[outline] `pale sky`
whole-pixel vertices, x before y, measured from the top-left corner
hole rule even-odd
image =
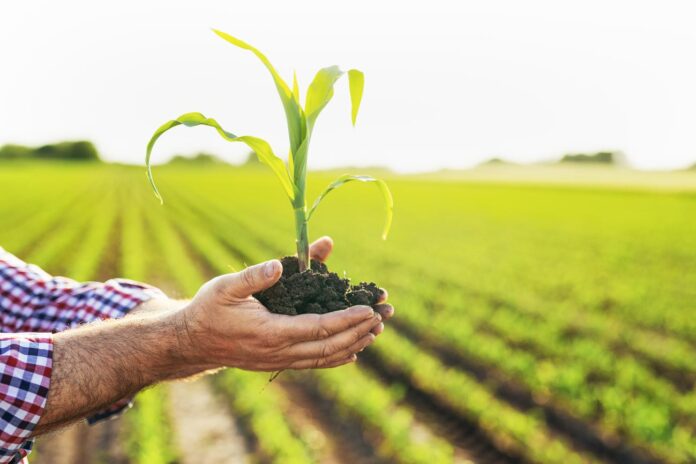
[[[318,123],[310,152],[310,167],[321,168],[345,165],[387,165],[402,171],[468,167],[494,156],[521,162],[544,160],[566,153],[616,149],[624,151],[635,168],[679,168],[696,162],[696,26],[696,3],[689,1],[403,1],[279,1],[147,0],[118,2],[36,0],[0,2],[0,143],[38,144],[67,139],[92,139],[107,159],[141,164],[149,135],[162,123],[185,112],[198,111],[218,119],[230,132],[266,137],[280,157],[287,153],[287,138],[282,108],[268,73],[252,55],[220,40],[209,31],[215,26],[260,48],[288,81],[296,69],[303,92],[318,68],[336,64],[346,69],[356,66],[367,74],[364,100],[356,129],[351,128],[347,81],[339,82],[336,96]],[[160,163],[173,154],[210,151],[236,162],[247,150],[220,140],[211,128],[177,128],[162,138],[154,156]]]

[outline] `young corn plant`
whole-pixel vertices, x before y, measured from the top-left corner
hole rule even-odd
[[[350,182],[356,181],[374,183],[382,193],[386,208],[386,219],[382,237],[386,239],[391,225],[393,212],[393,198],[387,185],[383,180],[363,175],[343,175],[328,185],[308,210],[306,199],[307,160],[310,143],[317,120],[324,107],[330,102],[334,94],[334,85],[344,73],[337,65],[320,69],[307,89],[304,106],[300,102],[300,93],[296,73],[293,77],[292,90],[281,77],[265,55],[252,46],[224,32],[212,30],[222,39],[242,49],[252,52],[263,64],[270,73],[282,103],[287,121],[290,148],[287,163],[277,156],[266,141],[257,137],[246,135],[238,136],[226,130],[214,119],[197,112],[187,113],[162,125],[153,135],[147,146],[146,154],[147,176],[157,198],[163,200],[152,175],[151,156],[154,145],[161,135],[172,128],[181,125],[192,127],[202,125],[214,128],[221,137],[227,141],[244,143],[253,151],[261,162],[270,168],[278,179],[288,197],[294,213],[297,251],[300,273],[309,268],[308,223],[318,206],[328,193]],[[364,74],[355,68],[347,71],[352,109],[352,123],[355,125],[362,98],[364,85]]]

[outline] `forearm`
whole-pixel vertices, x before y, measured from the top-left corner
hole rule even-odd
[[[39,435],[85,417],[105,407],[122,398],[133,395],[149,385],[165,380],[194,374],[207,366],[190,366],[185,362],[186,330],[183,319],[177,316],[180,303],[165,300],[148,302],[133,315],[120,320],[99,322],[54,335],[53,368],[45,412],[34,431],[34,435]]]

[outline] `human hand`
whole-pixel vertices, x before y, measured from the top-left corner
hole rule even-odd
[[[307,314],[292,316],[271,313],[251,295],[273,285],[282,275],[282,266],[277,259],[246,268],[238,273],[219,276],[205,284],[190,303],[177,314],[182,334],[182,355],[187,363],[199,365],[206,369],[216,366],[236,367],[249,370],[270,371],[338,366],[355,361],[356,354],[368,346],[383,329],[382,320],[391,316],[393,309],[384,303],[377,305],[377,311],[367,306],[356,306],[340,311],[323,314]],[[330,239],[322,239],[312,245],[311,254],[316,259],[325,260],[332,248]]]

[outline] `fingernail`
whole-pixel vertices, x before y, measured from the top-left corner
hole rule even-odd
[[[375,318],[377,322],[381,322],[382,321],[382,317],[381,314],[377,313],[375,313]]]
[[[279,263],[277,260],[271,260],[266,263],[264,267],[264,273],[266,278],[271,278],[276,274]]]

